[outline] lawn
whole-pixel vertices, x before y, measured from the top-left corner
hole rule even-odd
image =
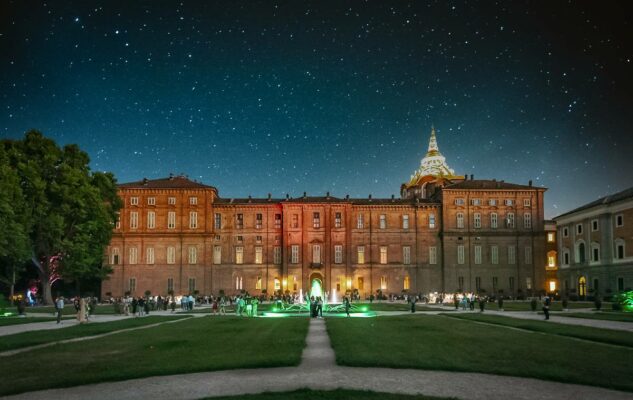
[[[340,389],[328,391],[304,389],[300,389],[292,392],[267,392],[259,394],[242,395],[225,397],[216,397],[208,398],[208,400],[276,400],[282,398],[285,400],[430,400],[449,399],[447,398],[441,398],[418,395],[410,395],[365,391],[350,390]]]
[[[54,306],[37,306],[33,307],[28,307],[24,310],[26,314],[45,314],[56,315],[56,310]],[[97,305],[94,313],[102,315],[103,314],[114,314],[114,306],[110,304],[100,304]],[[73,304],[67,304],[64,308],[63,315],[76,315],[76,311]],[[17,312],[17,307],[10,307],[6,311]]]
[[[509,301],[505,300],[503,304],[504,311],[532,311],[530,301]],[[568,302],[568,309],[584,309],[588,308],[592,309],[596,306],[591,302],[577,302]],[[562,304],[561,302],[552,302],[550,309],[552,311],[563,311]],[[498,310],[498,303],[488,302],[486,305],[486,309],[494,310]],[[537,311],[542,310],[542,303],[537,300]],[[610,307],[610,303],[603,303],[603,307]],[[476,303],[476,309],[480,306]]]
[[[123,333],[87,341],[57,345],[37,351],[31,358],[21,354],[2,358],[3,365],[12,366],[3,370],[3,383],[0,387],[0,396],[16,393],[58,387],[65,387],[107,381],[115,381],[152,376],[227,369],[290,366],[299,365],[308,327],[308,319],[289,318],[285,319],[253,319],[200,317],[173,324],[166,324],[153,328]],[[51,373],[53,368],[64,373]]]
[[[468,320],[488,323],[527,330],[537,332],[570,337],[603,343],[619,345],[633,348],[633,336],[630,332],[581,326],[570,325],[543,321],[528,320],[496,315],[489,315],[477,313],[467,314],[451,314],[450,317]],[[553,315],[552,318],[557,318]]]
[[[0,326],[6,326],[24,324],[40,322],[56,321],[56,317],[26,317],[28,318],[20,317],[2,317],[0,320]],[[65,316],[64,319],[68,319]]]
[[[528,377],[570,383],[600,386],[633,392],[633,382],[630,378],[630,364],[633,357],[633,350],[580,341],[560,335],[544,335],[513,330],[498,326],[489,326],[443,316],[420,315],[416,316],[381,317],[370,319],[327,319],[327,329],[339,364],[347,366],[409,368],[471,372]]]
[[[165,317],[153,316],[139,318],[127,318],[117,321],[110,322],[88,323],[59,329],[49,330],[40,330],[2,336],[0,338],[0,351],[4,351],[32,346],[46,343],[87,336],[91,336],[123,329],[131,328],[179,319],[188,318],[187,316],[169,316]]]
[[[558,316],[565,317],[579,318],[592,319],[613,321],[624,322],[633,322],[633,313],[615,312],[597,312],[593,313],[571,313],[557,314]]]

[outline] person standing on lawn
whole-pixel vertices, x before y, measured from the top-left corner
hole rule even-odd
[[[346,296],[344,299],[344,304],[345,310],[347,317],[350,317],[350,301],[348,297]]]
[[[542,307],[545,316],[545,320],[549,320],[549,309],[551,302],[551,298],[546,294],[544,298],[543,299],[543,309]]]
[[[58,297],[55,304],[57,313],[57,324],[60,324],[61,322],[64,306],[64,301],[63,297],[59,296]]]

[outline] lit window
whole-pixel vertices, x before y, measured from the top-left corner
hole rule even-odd
[[[403,289],[405,290],[409,290],[410,288],[410,280],[409,276],[405,276],[404,280]]]
[[[551,292],[555,292],[556,290],[556,281],[552,281],[554,280],[550,281],[549,282],[549,291]]]
[[[255,264],[262,264],[263,262],[263,248],[260,246],[256,246],[255,249]]]
[[[315,264],[320,264],[321,262],[321,246],[317,244],[314,244],[312,250],[312,262]]]
[[[154,211],[148,211],[147,216],[147,228],[150,229],[154,229],[155,227],[155,215],[156,215]]]
[[[358,214],[357,219],[357,229],[363,229],[364,227],[364,221],[363,214]]]
[[[357,263],[360,264],[364,264],[365,262],[365,247],[363,246],[358,246],[357,249]]]
[[[262,277],[260,276],[258,276],[256,280],[255,290],[261,290],[262,288]]]
[[[381,214],[379,218],[379,225],[380,229],[386,229],[386,215],[382,214]]]
[[[274,281],[274,290],[280,290],[281,288],[281,282],[279,278],[275,278]]]
[[[548,243],[553,243],[555,240],[555,233],[553,232],[548,232],[547,235],[547,239]]]
[[[146,248],[146,264],[154,264],[155,260],[154,253],[154,249],[153,247],[150,247]]]
[[[409,246],[403,246],[402,251],[403,249],[403,264],[408,265],[411,263],[411,247]]]
[[[335,253],[334,262],[337,264],[341,264],[343,259],[343,246],[341,245],[335,245],[334,247]]]
[[[189,228],[192,229],[196,229],[197,227],[197,212],[193,211],[191,211],[189,217]]]
[[[241,276],[236,276],[235,283],[235,289],[238,290],[242,290],[243,286],[243,280]]]
[[[556,251],[551,251],[547,253],[547,258],[548,262],[547,266],[551,268],[556,267],[556,258],[557,256]]]
[[[175,205],[176,203],[176,198],[174,197],[168,197],[168,204],[171,205]]]
[[[464,214],[462,213],[457,213],[457,217],[456,215],[457,221],[457,228],[464,228]]]
[[[342,224],[342,215],[340,212],[336,212],[335,215],[335,228],[341,228]]]
[[[138,228],[138,212],[130,212],[130,227],[131,229],[135,229]]]
[[[431,213],[430,215],[429,213],[429,227],[430,229],[434,229],[436,225],[436,223],[435,214]]]
[[[256,216],[256,221],[255,228],[257,229],[261,229],[263,224],[263,214],[259,213],[257,213]]]
[[[213,251],[213,260],[214,264],[221,264],[222,252],[222,247],[220,246],[214,246]]]
[[[388,258],[387,250],[388,252],[388,250],[387,246],[381,246],[380,249],[380,264],[387,264]]]
[[[188,250],[188,263],[191,264],[196,264],[197,262],[197,248],[193,246],[190,246]]]
[[[317,229],[320,228],[320,213],[318,212],[314,212],[313,215],[313,228]]]
[[[294,264],[300,263],[299,262],[299,245],[292,245],[291,248],[291,263]]]
[[[189,200],[190,205],[197,205],[198,201],[197,197],[190,197]]]
[[[167,264],[175,264],[176,255],[175,248],[176,247],[171,247],[167,247]]]
[[[381,276],[381,281],[380,286],[381,290],[387,290],[387,277],[385,276]]]
[[[238,264],[243,264],[244,260],[244,250],[243,246],[236,246],[235,249],[235,263]]]
[[[131,197],[130,200],[130,205],[138,205],[139,203],[139,198],[137,197]]]
[[[474,219],[473,224],[474,222],[474,228],[481,228],[481,214],[479,213],[474,213]]]
[[[130,247],[129,250],[129,264],[137,264],[138,260],[138,249],[135,247]]]
[[[402,228],[405,229],[409,229],[409,215],[403,215],[402,218]]]
[[[168,213],[168,229],[173,229],[175,228],[176,214],[175,212],[171,211],[169,212]]]

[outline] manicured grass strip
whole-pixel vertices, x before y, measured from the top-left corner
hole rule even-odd
[[[328,391],[304,389],[300,389],[292,392],[267,392],[259,394],[244,395],[224,397],[216,397],[208,398],[208,400],[276,400],[280,399],[289,400],[432,400],[449,399],[447,398],[430,397],[421,395],[410,395],[386,393],[381,392],[363,391],[340,389]]]
[[[55,317],[26,317],[28,318],[20,317],[4,317],[0,319],[0,326],[5,326],[25,324],[41,322],[57,321]],[[63,320],[68,319],[68,317],[64,317]]]
[[[24,310],[26,314],[49,314],[54,317],[56,311],[54,306],[36,306],[34,307],[28,307]],[[110,304],[101,304],[96,306],[94,314],[105,315],[114,314],[114,306]],[[66,304],[63,311],[63,315],[76,315],[76,311],[73,304]],[[11,307],[6,310],[17,313],[17,307]]]
[[[30,357],[20,354],[3,358],[1,363],[12,367],[3,369],[3,378],[0,387],[0,396],[16,393],[59,387],[66,387],[106,381],[115,381],[159,375],[166,375],[228,369],[291,366],[299,364],[308,328],[308,319],[270,319],[264,318],[252,319],[200,317],[173,324],[165,324],[152,328],[132,331],[86,341],[56,345],[39,350]],[[63,373],[51,373],[52,368]]]
[[[619,345],[633,348],[633,336],[630,332],[564,324],[541,321],[527,320],[503,316],[475,313],[477,314],[451,314],[449,317],[488,323],[539,332],[553,335],[557,335],[589,340],[602,343]],[[557,316],[551,316],[554,320]]]
[[[596,344],[556,335],[542,335],[494,326],[477,324],[467,321],[443,316],[420,315],[416,316],[401,316],[367,319],[327,319],[327,328],[336,356],[337,364],[362,367],[389,367],[471,372],[516,376],[605,387],[633,392],[633,382],[630,378],[631,350]]]
[[[26,332],[10,335],[0,337],[0,352],[10,350],[80,337],[91,336],[118,330],[131,328],[190,317],[184,316],[171,316],[167,317],[151,316],[140,318],[128,318],[117,321],[110,322],[88,323],[59,329],[34,331]]]
[[[530,301],[513,301],[505,300],[503,304],[503,309],[506,311],[532,311]],[[595,308],[594,302],[568,302],[568,309],[583,309],[587,308],[591,309]],[[553,311],[563,311],[562,302],[556,301],[551,303],[550,310]],[[498,309],[498,302],[488,302],[486,305],[486,309],[494,310]],[[537,311],[542,310],[542,303],[537,300]],[[603,307],[610,307],[610,303],[603,303]],[[478,304],[476,304],[476,308],[478,309]]]
[[[558,314],[558,316],[565,317],[580,318],[602,320],[614,321],[623,322],[633,322],[633,313],[613,312],[599,312],[595,313],[572,313]]]

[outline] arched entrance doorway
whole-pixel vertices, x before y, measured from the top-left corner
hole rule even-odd
[[[309,294],[308,292],[309,297],[319,297],[324,298],[323,288],[324,283],[322,273],[315,272],[310,275],[309,282]]]
[[[586,278],[583,276],[581,276],[578,281],[578,295],[581,297],[585,297],[586,295]]]

